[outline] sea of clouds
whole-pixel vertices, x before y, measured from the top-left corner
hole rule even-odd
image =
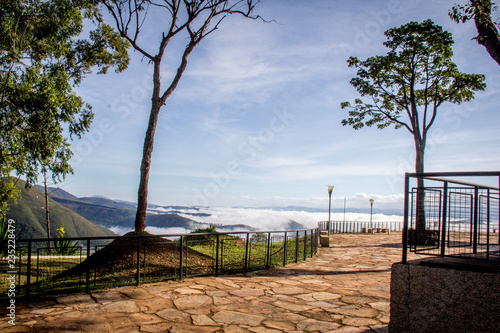
[[[318,222],[328,220],[328,212],[315,212],[296,210],[280,210],[260,208],[240,208],[218,207],[185,208],[181,209],[168,207],[156,207],[148,211],[152,213],[162,214],[174,212],[182,216],[207,225],[247,225],[262,231],[284,230],[291,220],[301,224],[306,228],[313,228],[317,226]],[[370,221],[370,214],[349,212],[343,213],[336,212],[331,214],[331,219],[335,221],[353,221],[366,222]],[[179,234],[188,233],[191,231],[183,228],[166,228],[146,227],[146,231],[155,234]],[[378,213],[372,215],[372,221],[402,221],[404,217],[396,215],[389,215]],[[110,229],[118,234],[122,235],[131,230],[129,229],[115,227]],[[237,231],[245,231],[245,228],[238,228]],[[195,215],[201,213],[209,216],[201,216]]]

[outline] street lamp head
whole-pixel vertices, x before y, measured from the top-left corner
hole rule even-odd
[[[373,205],[374,201],[374,199],[369,199],[370,204]]]
[[[329,194],[331,194],[334,188],[334,186],[332,185],[327,185],[327,189]]]

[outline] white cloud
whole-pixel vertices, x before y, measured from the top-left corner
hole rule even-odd
[[[210,214],[210,216],[194,217],[187,215],[184,217],[192,218],[202,223],[230,225],[239,224],[244,224],[263,230],[283,230],[291,220],[302,224],[307,228],[312,228],[316,227],[319,221],[323,221],[328,219],[328,214],[324,212],[294,211],[290,210],[278,211],[269,209],[253,208],[232,208],[212,207],[210,208],[201,208],[199,212]],[[371,214],[363,213],[353,213],[347,212],[345,216],[346,221],[369,221]],[[402,221],[402,217],[382,214],[373,214],[373,221]],[[337,212],[332,214],[332,220],[344,220],[344,214]]]

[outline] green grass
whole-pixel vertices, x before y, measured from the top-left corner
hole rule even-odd
[[[51,278],[76,265],[83,259],[79,256],[45,256],[37,260],[36,255],[32,258],[30,274],[31,293],[40,293],[43,289],[47,288],[51,290],[56,290],[73,289],[77,284],[81,284],[81,277],[72,279],[60,280],[54,283]],[[26,286],[28,278],[27,271],[28,267],[26,258],[18,259],[15,271],[18,272],[15,282],[18,289],[16,295],[21,296],[25,295],[27,291]],[[6,296],[5,292],[10,285],[6,279],[8,277],[7,272],[13,270],[8,267],[7,261],[0,261],[0,290],[3,290],[2,298]]]
[[[258,239],[249,243],[248,250],[247,266],[245,270],[245,256],[247,252],[245,241],[233,236],[225,235],[220,235],[219,268],[221,273],[232,273],[270,268],[282,266],[284,262],[285,244],[284,239],[278,240],[272,238],[268,248],[267,239]],[[298,242],[298,252],[297,249],[297,242],[295,238],[288,239],[286,243],[286,250],[287,256],[285,262],[287,264],[304,258],[304,242],[306,242],[306,257],[310,257],[311,253],[311,239],[309,235],[307,240],[303,237],[299,237]],[[202,243],[190,247],[206,255],[211,256],[215,259],[214,249]]]

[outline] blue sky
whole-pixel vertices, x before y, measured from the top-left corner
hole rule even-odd
[[[403,172],[414,171],[414,149],[412,137],[406,130],[364,128],[357,131],[340,123],[347,113],[339,108],[342,101],[353,101],[358,95],[349,82],[356,70],[347,67],[346,60],[351,54],[361,59],[385,53],[383,31],[413,21],[422,21],[429,18],[454,35],[454,60],[462,72],[486,74],[487,90],[477,93],[475,101],[462,105],[444,104],[431,130],[426,153],[426,171],[457,171],[498,170],[500,165],[500,115],[497,107],[500,76],[500,69],[481,46],[471,39],[476,33],[473,23],[456,24],[446,16],[453,2],[441,0],[343,1],[301,1],[267,0],[257,7],[257,13],[277,23],[266,23],[233,17],[222,22],[220,29],[203,41],[191,55],[187,69],[177,89],[162,110],[156,134],[149,188],[149,203],[168,205],[242,206],[246,207],[299,205],[324,208],[328,206],[327,184],[335,185],[333,206],[338,208],[347,197],[348,207],[369,207],[368,199],[373,197],[377,208],[402,208]],[[93,106],[95,116],[91,131],[73,145],[75,175],[69,175],[61,187],[78,196],[103,195],[115,199],[136,201],[143,142],[150,108],[151,68],[137,53],[133,53],[131,65],[124,74],[90,75],[78,89],[78,93]],[[176,69],[175,50],[167,56],[175,62],[163,66],[166,77]],[[152,33],[148,41],[155,45],[157,40]]]

